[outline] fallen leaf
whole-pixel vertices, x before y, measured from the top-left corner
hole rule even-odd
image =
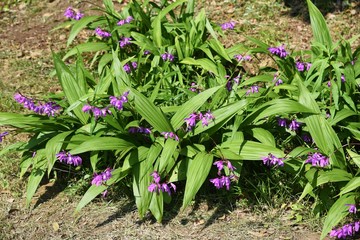
[[[53,222],[52,227],[53,225],[53,229],[55,232],[59,231],[59,224],[57,222]]]

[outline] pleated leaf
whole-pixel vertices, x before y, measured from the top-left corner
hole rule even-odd
[[[129,149],[135,147],[133,143],[128,140],[123,139],[114,137],[96,137],[85,141],[70,151],[74,155],[86,152],[97,151],[114,150],[121,151]]]
[[[213,163],[213,155],[205,152],[201,152],[196,155],[194,159],[190,159],[188,165],[187,173],[186,174],[187,178],[186,183],[183,203],[182,208],[183,208],[187,207],[195,196],[196,194],[207,178]]]

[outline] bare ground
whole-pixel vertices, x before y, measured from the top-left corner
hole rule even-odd
[[[256,213],[247,206],[232,202],[200,202],[178,214],[178,207],[169,205],[162,224],[157,223],[149,216],[144,220],[139,219],[134,202],[125,197],[116,200],[106,199],[99,199],[90,204],[77,215],[72,214],[80,197],[69,193],[58,193],[65,188],[52,183],[46,183],[39,190],[30,209],[25,209],[24,198],[25,181],[18,179],[17,154],[0,160],[0,177],[3,181],[0,185],[0,239],[304,239],[319,239],[320,234],[313,229],[308,231],[309,225],[296,224],[288,205],[278,209],[269,209]],[[29,6],[22,4],[16,6],[9,12],[0,13],[0,67],[0,97],[3,106],[9,106],[10,111],[17,110],[9,99],[16,89],[35,96],[50,91],[55,91],[59,88],[55,78],[48,77],[52,69],[51,51],[64,51],[68,30],[50,31],[64,20],[63,11],[69,5],[85,9],[89,8],[89,4],[78,1],[56,0],[54,1],[35,1]],[[284,42],[294,50],[308,49],[312,35],[310,26],[298,18],[289,17],[289,9],[274,1],[249,1],[250,3],[240,1],[203,1],[200,5],[206,7],[208,13],[215,21],[224,22],[233,19],[239,24],[235,31],[227,34],[226,45],[245,41],[245,34],[260,37],[267,42]],[[341,37],[348,38],[359,32],[359,10],[354,6],[345,12],[328,14],[327,18],[333,35],[337,39]]]

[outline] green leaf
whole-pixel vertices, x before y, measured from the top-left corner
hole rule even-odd
[[[185,103],[177,110],[175,114],[171,119],[171,123],[174,129],[177,129],[181,127],[184,122],[184,119],[190,115],[192,113],[196,111],[202,106],[203,106],[206,101],[218,90],[223,86],[218,86],[206,90],[193,97]]]
[[[103,42],[86,42],[88,43],[83,43],[78,45],[69,51],[67,53],[62,59],[64,61],[71,56],[72,56],[79,53],[87,52],[106,51],[110,49],[110,47],[107,43]]]
[[[342,196],[334,203],[330,209],[324,222],[322,233],[320,239],[324,239],[332,229],[333,228],[344,218],[348,215],[349,211],[348,210],[348,206],[345,205],[348,204],[354,204],[355,202],[355,194],[350,193]]]
[[[165,168],[167,168],[169,164],[171,167],[175,165],[175,159],[173,159],[173,156],[176,150],[179,143],[178,141],[171,139],[167,139],[165,142],[164,149],[163,147],[162,153],[159,160],[159,167],[158,171],[161,173]]]
[[[188,58],[184,58],[181,62],[183,64],[193,65],[200,66],[205,70],[213,73],[217,76],[219,76],[219,75],[216,64],[214,64],[211,60],[206,58],[197,59],[186,57]]]
[[[128,140],[114,137],[95,137],[85,141],[78,146],[71,150],[70,153],[74,155],[86,152],[97,151],[112,150],[121,151],[130,149],[136,146],[133,143]]]
[[[352,175],[346,171],[341,169],[333,169],[329,171],[320,171],[318,177],[316,181],[316,186],[319,186],[326,183],[333,182],[341,182],[348,181],[352,179]]]
[[[133,102],[135,108],[142,117],[152,126],[157,130],[160,132],[173,132],[173,128],[164,114],[161,110],[161,109],[157,107],[146,97],[134,89],[132,88],[128,88],[130,89],[129,96],[129,100],[130,98]]]
[[[31,200],[37,189],[46,171],[46,162],[47,164],[46,158],[44,155],[44,149],[40,150],[38,150],[36,155],[33,160],[35,163],[29,177],[26,193],[26,206],[29,207],[31,202]]]
[[[262,158],[268,156],[269,152],[270,153],[280,158],[284,157],[285,155],[282,150],[272,146],[266,145],[262,143],[251,141],[233,140],[227,141],[222,143],[216,151],[218,156],[222,156],[227,159],[234,160],[262,160]]]
[[[71,30],[67,41],[67,46],[69,47],[72,42],[81,30],[86,27],[89,23],[94,21],[98,19],[100,17],[98,16],[86,16],[81,19],[77,21],[76,21]]]
[[[339,195],[343,195],[352,191],[360,187],[360,177],[355,177],[351,179],[341,190],[339,194]]]
[[[276,147],[276,142],[274,137],[268,130],[261,128],[252,128],[251,130],[254,138],[255,138],[261,142],[262,143],[271,146]]]
[[[187,178],[186,183],[183,203],[182,208],[183,208],[187,207],[207,178],[213,163],[213,155],[205,152],[201,152],[196,155],[194,159],[189,159],[187,174],[186,173]]]
[[[149,209],[157,221],[157,222],[161,222],[162,221],[163,213],[163,204],[164,206],[163,194],[165,193],[161,192],[159,194],[153,193],[152,194],[151,200],[150,204]]]
[[[307,2],[309,10],[311,25],[313,33],[314,39],[316,41],[323,44],[324,45],[329,48],[332,46],[332,41],[328,27],[323,16],[316,6],[310,1],[312,0],[307,0]]]
[[[59,59],[59,57],[55,54],[53,54],[53,56],[56,72],[61,85],[65,95],[70,105],[74,104],[76,102],[82,98],[86,93],[85,91],[81,89],[77,82],[75,78],[63,61]],[[77,105],[79,106],[73,109],[73,110],[75,114],[84,125],[88,121],[89,115],[83,112],[82,109],[82,105]]]
[[[215,52],[226,60],[230,62],[232,62],[231,58],[230,58],[222,44],[217,40],[216,39],[212,39],[208,41],[209,45]]]

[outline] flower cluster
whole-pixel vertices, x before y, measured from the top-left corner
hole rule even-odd
[[[245,56],[238,54],[236,55],[234,55],[234,57],[238,62],[243,61],[250,61],[251,60],[251,56],[249,55],[245,55]]]
[[[61,107],[55,103],[53,102],[38,103],[38,105],[36,105],[34,101],[31,99],[24,96],[19,93],[14,94],[14,98],[18,103],[22,104],[25,108],[33,111],[38,114],[43,115],[54,116],[58,114],[61,109]]]
[[[87,104],[83,106],[82,111],[85,112],[92,112],[96,119],[99,117],[104,117],[108,115],[113,113],[109,110],[109,107],[101,108],[100,108]]]
[[[179,141],[179,138],[175,133],[171,132],[162,132],[161,134],[163,135],[165,139],[171,138],[172,139],[177,140],[175,141]]]
[[[131,44],[131,42],[129,42],[133,39],[131,38],[123,37],[125,38],[122,38],[119,42],[120,48],[125,48],[126,46]]]
[[[250,87],[251,88],[246,91],[246,95],[249,95],[251,93],[258,93],[259,91],[259,87],[255,85],[254,85]]]
[[[189,117],[184,119],[187,125],[187,131],[191,131],[192,129],[196,124],[198,120],[201,120],[203,128],[204,126],[208,126],[209,122],[209,121],[214,120],[214,117],[210,110],[204,114],[200,113],[202,112],[196,113],[191,113]]]
[[[107,168],[105,171],[98,174],[96,173],[94,173],[93,178],[91,184],[94,185],[99,186],[108,180],[112,177],[112,170],[111,168]]]
[[[230,161],[225,159],[221,159],[213,163],[217,168],[218,170],[218,175],[219,177],[211,179],[210,178],[210,182],[214,184],[214,186],[218,189],[225,187],[228,191],[230,189],[231,179],[235,179],[235,175],[233,173],[236,168],[232,165]],[[230,172],[229,176],[223,175],[222,176],[222,171],[224,168],[224,166],[226,166]]]
[[[325,156],[324,157],[321,153],[315,152],[317,153],[311,153],[309,154],[307,159],[305,163],[311,163],[313,167],[314,166],[325,167],[329,165],[330,164],[329,160],[330,159]]]
[[[296,121],[297,120],[291,120],[289,124],[288,123],[289,120],[287,119],[282,118],[278,118],[278,125],[281,127],[289,127],[289,130],[293,131],[297,131],[301,126],[301,123]]]
[[[360,229],[360,223],[359,221],[355,221],[357,222],[350,223],[343,226],[337,229],[333,229],[330,233],[330,237],[335,237],[339,239],[345,239],[349,236],[354,236]]]
[[[164,182],[165,183],[160,183],[161,178],[159,174],[155,171],[150,175],[153,177],[153,182],[148,186],[148,190],[149,192],[153,192],[160,193],[160,191],[165,192],[167,192],[170,196],[171,194],[171,187],[175,193],[176,191],[176,185],[173,183],[172,182],[168,183]]]
[[[56,154],[56,158],[61,162],[65,162],[63,163],[70,165],[78,166],[82,164],[82,160],[80,156],[74,156],[70,154],[70,153],[63,150],[63,151],[59,152],[61,153]]]
[[[125,19],[123,19],[118,22],[117,23],[118,26],[121,26],[125,24],[129,24],[130,22],[134,20],[135,19],[131,16],[129,16]]]
[[[111,96],[109,97],[110,101],[110,104],[114,106],[116,109],[121,110],[123,109],[123,104],[127,102],[128,102],[128,98],[127,97],[129,93],[129,91],[124,92],[120,97]]]
[[[123,68],[126,73],[130,73],[131,72],[131,68],[129,64],[127,62],[123,67]],[[133,69],[136,69],[138,65],[137,62],[131,62],[131,65]]]
[[[283,45],[276,47],[272,47],[268,48],[269,52],[272,54],[279,56],[280,58],[284,58],[288,55],[288,51],[287,53],[284,47],[284,43]]]
[[[174,55],[173,55],[169,53],[163,53],[165,54],[161,54],[161,58],[165,61],[170,61],[170,62],[174,61],[174,57],[175,59]]]
[[[0,133],[0,142],[2,142],[4,136],[8,135],[10,133],[6,132],[2,132],[4,133]]]
[[[272,154],[270,152],[267,157],[263,157],[262,159],[264,164],[268,166],[275,166],[275,165],[279,166],[283,166],[284,164],[283,160],[285,159],[283,158],[278,158]]]
[[[104,38],[108,38],[112,36],[111,33],[108,32],[101,29],[102,28],[97,27],[95,30],[95,34],[99,36],[100,37]]]
[[[79,20],[85,15],[83,14],[79,11],[77,11],[71,7],[68,7],[65,12],[64,15],[66,18],[75,20]]]
[[[130,127],[128,130],[129,133],[136,133],[149,134],[147,135],[151,134],[151,130],[150,128],[146,128],[141,126],[137,127]]]
[[[226,30],[230,29],[233,30],[235,26],[235,22],[233,21],[229,21],[231,22],[228,22],[221,24],[221,28],[222,30]]]
[[[297,61],[296,63],[296,67],[299,72],[301,72],[305,71],[305,67],[307,72],[308,70],[309,72],[309,68],[310,69],[312,64],[307,62],[303,62]]]

